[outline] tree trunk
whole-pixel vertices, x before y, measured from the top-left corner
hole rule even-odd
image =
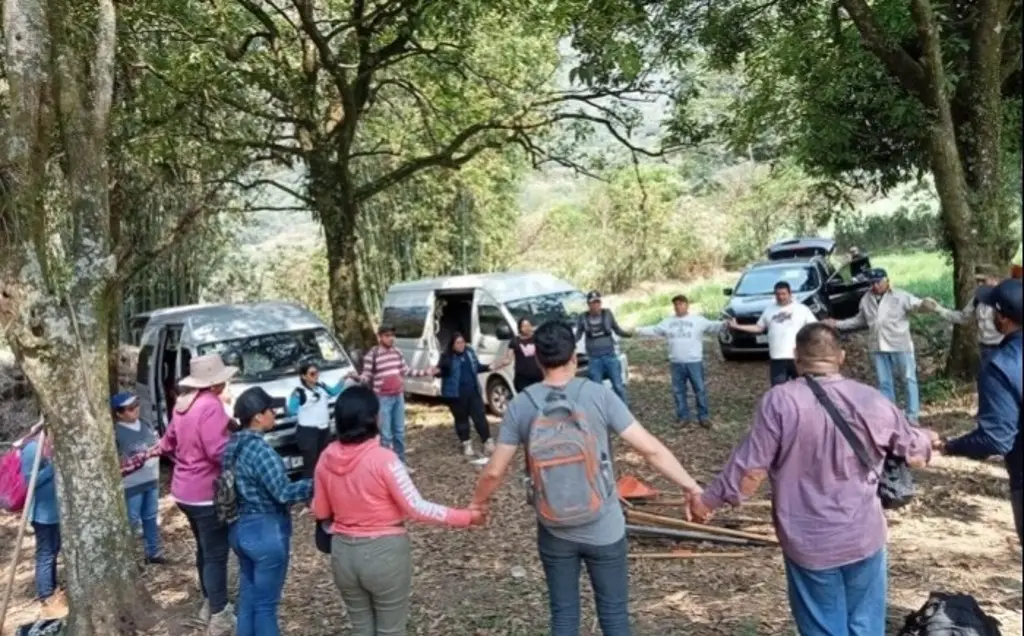
[[[9,299],[22,315],[37,316],[32,322],[19,321],[12,324],[11,345],[37,397],[54,445],[54,458],[61,509],[61,529],[70,610],[68,636],[106,636],[135,634],[145,612],[150,597],[138,581],[138,569],[134,561],[133,539],[129,531],[111,424],[106,403],[107,336],[103,312],[94,311],[91,299],[79,300],[71,305],[41,291],[38,284],[24,282],[8,286]]]
[[[978,263],[977,246],[970,230],[971,211],[969,203],[970,195],[964,178],[954,132],[950,121],[944,126],[941,119],[934,124],[930,133],[930,151],[934,178],[940,202],[940,213],[953,263],[953,280],[955,304],[959,308],[965,306],[976,292],[975,268]],[[967,378],[972,377],[978,361],[978,350],[974,324],[970,321],[967,325],[955,325],[947,365],[947,373],[955,377]]]
[[[345,346],[367,348],[375,342],[374,319],[369,313],[362,288],[362,277],[356,222],[358,218],[358,204],[343,197],[339,200],[330,196],[327,201],[318,196],[315,200],[325,232],[329,287],[329,298],[331,309],[333,330]]]
[[[146,589],[140,585],[126,514],[108,404],[108,328],[110,314],[108,281],[117,267],[111,252],[105,146],[116,34],[116,11],[111,0],[97,1],[94,29],[95,51],[70,35],[83,14],[72,15],[71,4],[55,0],[5,0],[3,7],[4,62],[9,88],[9,113],[5,162],[15,176],[7,211],[13,221],[0,236],[0,322],[8,326],[10,344],[37,397],[53,442],[69,600],[68,636],[128,636],[137,633],[138,617],[149,617]],[[63,158],[64,175],[46,167],[52,153]],[[58,192],[69,204],[45,204],[51,192]]]

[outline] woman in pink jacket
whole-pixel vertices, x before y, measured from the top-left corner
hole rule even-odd
[[[214,636],[230,632],[234,626],[234,614],[227,594],[228,527],[218,522],[214,508],[214,482],[221,472],[221,457],[230,435],[228,428],[229,417],[222,399],[226,384],[238,371],[237,367],[225,366],[219,354],[211,354],[191,359],[190,375],[180,381],[180,385],[192,390],[178,397],[168,429],[153,453],[173,456],[174,464],[170,488],[172,497],[186,517],[196,542],[196,565],[204,601],[200,619],[208,623],[207,634]]]
[[[350,615],[353,636],[400,636],[405,634],[409,610],[412,570],[410,543],[405,526],[405,519],[460,528],[484,523],[483,510],[453,509],[424,500],[412,482],[404,465],[393,451],[381,446],[378,437],[379,402],[372,389],[354,386],[343,392],[336,403],[335,414],[337,439],[323,453],[315,469],[312,511],[319,523],[329,521],[332,535],[331,548],[333,576]]]

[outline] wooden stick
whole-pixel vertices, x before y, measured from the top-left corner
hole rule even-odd
[[[633,510],[627,510],[626,513],[628,518],[643,522],[670,527],[743,539],[775,545],[779,544],[777,538],[763,535],[685,521],[685,520]]]
[[[0,610],[0,632],[2,634],[13,590],[13,586],[28,517],[33,501],[35,488],[45,444],[45,431],[40,428],[37,444],[37,448],[28,484],[27,496],[23,509],[13,553],[2,606]]]
[[[627,556],[632,559],[657,560],[681,559],[692,558],[736,558],[749,556],[749,553],[741,552],[703,552],[681,551],[676,551],[672,552],[657,552],[631,553]]]
[[[712,542],[746,546],[753,545],[749,540],[705,533],[682,530],[678,530],[661,527],[639,526],[628,524],[626,526],[627,533],[649,536],[661,538]]]

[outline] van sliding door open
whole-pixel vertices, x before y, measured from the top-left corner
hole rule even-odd
[[[386,324],[395,329],[395,345],[402,354],[410,368],[416,370],[426,369],[437,363],[438,354],[434,331],[434,310],[435,300],[434,293],[429,291],[400,291],[386,294],[382,315],[382,324]],[[438,395],[437,382],[432,378],[409,377],[404,380],[407,393],[425,395]],[[368,354],[363,361],[363,365],[372,365],[372,359]]]

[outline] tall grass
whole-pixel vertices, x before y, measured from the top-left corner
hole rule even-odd
[[[678,293],[685,294],[691,302],[692,310],[712,318],[718,316],[729,299],[722,292],[723,288],[733,286],[738,279],[739,273],[726,273],[714,278],[681,283],[678,291],[653,294],[644,299],[625,302],[616,308],[617,317],[624,324],[642,326],[654,324],[671,313],[671,298]],[[902,254],[888,254],[872,257],[873,266],[885,268],[894,287],[900,288],[922,298],[931,297],[948,307],[953,307],[952,269],[947,257],[940,252],[910,252]]]

